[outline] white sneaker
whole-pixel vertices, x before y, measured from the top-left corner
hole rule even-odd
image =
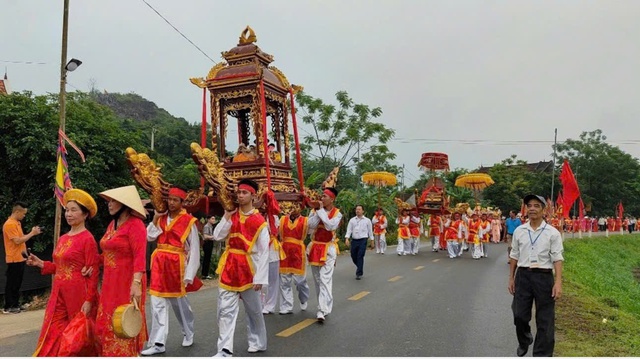
[[[317,321],[321,323],[323,323],[325,319],[324,314],[320,311],[318,311],[317,314]]]
[[[267,350],[265,349],[258,349],[253,347],[249,347],[247,351],[249,352],[247,353],[252,353],[263,352]]]
[[[145,355],[146,356],[164,353],[166,349],[165,348],[164,346],[163,346],[154,345],[150,347],[142,351],[141,350],[141,355]]]
[[[304,303],[300,303],[300,308],[303,312],[304,311],[307,309],[308,303],[306,302]]]
[[[193,343],[193,337],[189,338],[186,336],[184,336],[183,339],[182,346],[184,347],[188,347],[192,345]]]
[[[265,309],[263,309],[262,312],[262,314],[266,315],[273,314],[273,312],[271,311],[269,311]]]
[[[282,310],[278,312],[280,313],[278,314],[283,315],[291,314],[293,313],[292,310]]]

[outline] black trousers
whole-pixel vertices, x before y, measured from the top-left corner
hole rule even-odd
[[[528,348],[532,341],[532,337],[530,323],[532,315],[532,306],[535,299],[536,313],[536,322],[537,332],[535,338],[533,349],[533,356],[553,356],[555,341],[555,302],[551,295],[554,282],[554,278],[551,272],[545,273],[518,269],[516,273],[515,282],[515,293],[512,304],[512,308],[517,337],[520,347]]]
[[[4,309],[16,308],[20,308],[19,299],[20,293],[20,289],[23,279],[26,262],[24,260],[23,262],[13,263],[8,263],[6,272],[5,301]]]
[[[356,266],[356,276],[362,276],[363,274],[364,259],[366,251],[367,242],[367,238],[362,238],[358,239],[352,239],[350,248],[352,261]]]
[[[214,246],[214,241],[212,240],[204,240],[203,243],[203,250],[204,254],[202,266],[202,270],[201,274],[203,278],[204,277],[209,276],[209,272],[211,263],[212,254]]]

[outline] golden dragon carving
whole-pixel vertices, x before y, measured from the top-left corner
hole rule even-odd
[[[152,205],[157,212],[165,212],[168,208],[165,200],[168,195],[171,184],[165,181],[162,176],[161,169],[146,153],[137,153],[133,148],[129,147],[125,152],[127,161],[131,169],[132,176],[137,183],[149,194]]]
[[[225,173],[222,162],[220,162],[215,152],[208,148],[203,148],[195,142],[190,145],[193,159],[198,166],[199,171],[206,181],[214,190],[217,196],[219,202],[226,211],[231,211],[236,207],[234,199],[235,185],[234,180]]]

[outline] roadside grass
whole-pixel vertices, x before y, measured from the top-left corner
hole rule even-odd
[[[640,235],[613,235],[608,238],[600,237],[577,239],[566,239],[564,243],[563,298],[557,303],[556,322],[556,339],[555,356],[585,356],[589,357],[610,356],[640,356]]]

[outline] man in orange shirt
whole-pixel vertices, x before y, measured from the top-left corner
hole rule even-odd
[[[16,202],[12,208],[12,213],[3,226],[3,235],[6,257],[7,269],[6,273],[5,302],[3,314],[18,313],[21,311],[19,301],[20,289],[22,282],[26,259],[23,254],[27,254],[26,242],[34,236],[41,233],[40,227],[36,226],[26,235],[22,232],[21,222],[27,214],[27,205],[21,202]]]

